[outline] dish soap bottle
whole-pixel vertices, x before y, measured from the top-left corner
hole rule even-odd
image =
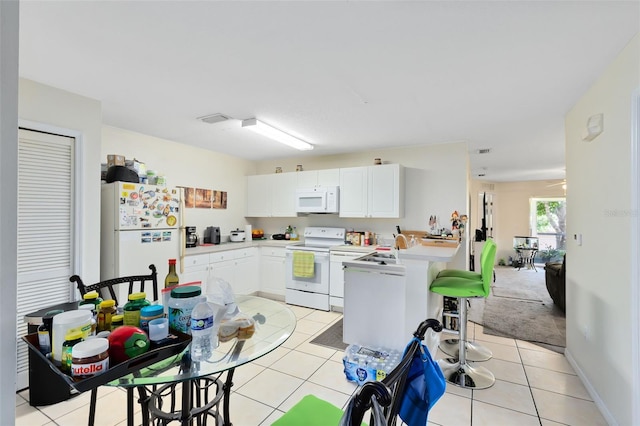
[[[179,277],[176,272],[176,259],[169,259],[169,271],[165,279],[165,288],[168,288],[173,287],[178,284],[179,284]]]

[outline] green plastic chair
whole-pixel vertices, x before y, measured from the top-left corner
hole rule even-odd
[[[495,377],[489,370],[484,367],[472,365],[467,361],[467,317],[467,298],[478,297],[488,297],[490,292],[497,246],[490,239],[486,242],[490,247],[481,265],[481,280],[456,277],[437,277],[430,286],[430,291],[444,296],[458,298],[459,316],[459,329],[460,337],[458,341],[458,359],[440,360],[440,365],[447,381],[463,388],[480,389],[491,387],[495,382]]]
[[[465,345],[466,347],[466,360],[475,362],[486,361],[492,358],[493,355],[490,349],[476,342],[471,341],[467,341]],[[445,269],[438,274],[437,278],[450,277],[456,277],[474,280],[482,280],[482,270],[480,273],[471,271],[452,269]],[[459,356],[459,339],[447,339],[442,341],[439,346],[444,353],[458,360]],[[488,239],[484,245],[483,249],[480,256],[480,265],[485,264],[486,258],[491,250],[496,248],[496,244],[492,239]]]
[[[472,271],[461,270],[455,269],[445,269],[440,271],[436,278],[447,277],[457,277],[476,280],[482,280],[482,270],[480,273]],[[492,239],[487,239],[485,243],[482,251],[480,257],[480,264],[482,268],[482,266],[486,257],[491,249],[491,247],[496,245]]]

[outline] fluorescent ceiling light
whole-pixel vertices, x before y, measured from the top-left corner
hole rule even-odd
[[[254,118],[242,120],[242,127],[246,127],[246,128],[283,144],[290,146],[299,150],[312,150],[314,146],[310,144],[281,131]]]

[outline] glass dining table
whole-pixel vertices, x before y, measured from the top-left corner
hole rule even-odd
[[[180,353],[107,383],[106,386],[115,386],[127,389],[127,425],[133,425],[134,409],[134,389],[139,392],[139,401],[142,407],[143,424],[149,424],[149,420],[179,421],[184,425],[191,424],[194,419],[200,420],[205,416],[213,416],[217,424],[231,425],[229,406],[234,372],[236,368],[260,358],[282,345],[294,331],[296,324],[295,315],[285,304],[265,298],[253,296],[236,296],[236,302],[241,313],[254,319],[256,324],[254,334],[246,340],[233,339],[220,343],[208,360],[196,361],[191,359],[189,345]],[[223,402],[223,415],[219,411],[219,402]],[[224,372],[226,376],[223,384],[221,378]],[[177,394],[180,385],[181,397]],[[93,391],[92,399],[96,398]]]

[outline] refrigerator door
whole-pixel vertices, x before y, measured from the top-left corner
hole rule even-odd
[[[158,277],[158,289],[163,288],[164,279],[168,272],[168,259],[178,259],[180,250],[179,229],[150,229],[146,230],[120,231],[115,233],[116,249],[114,271],[116,276],[144,275],[151,273],[148,267],[151,263],[156,266]],[[128,298],[125,293],[117,298],[124,304]],[[148,301],[153,299],[151,291],[147,296]]]
[[[112,196],[113,214],[118,214],[114,221],[116,230],[153,229],[169,228],[177,229],[181,226],[179,218],[180,190],[176,188],[169,188],[150,185],[121,182],[115,182]]]

